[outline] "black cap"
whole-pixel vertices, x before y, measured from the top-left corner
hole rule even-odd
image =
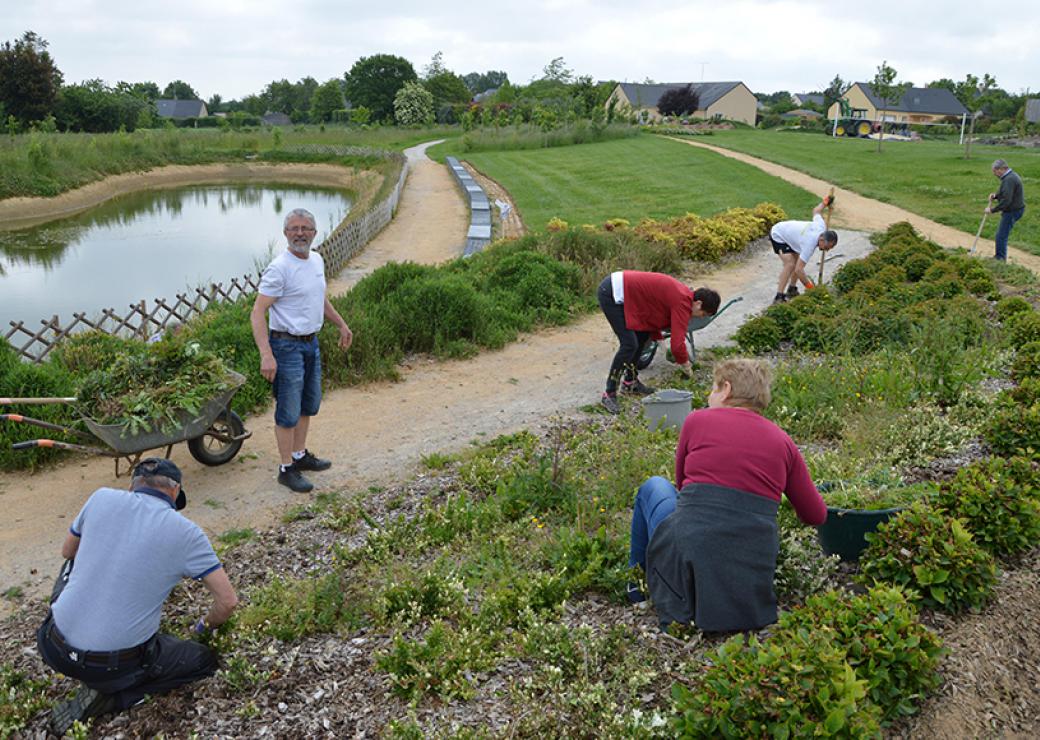
[[[169,459],[153,457],[141,460],[134,468],[132,477],[142,477],[161,476],[166,477],[178,483],[180,487],[174,507],[179,511],[186,507],[186,495],[182,483],[182,474],[178,466]]]

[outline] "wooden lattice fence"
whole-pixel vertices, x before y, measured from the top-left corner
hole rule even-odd
[[[207,288],[195,288],[193,293],[179,293],[173,302],[160,297],[153,300],[153,307],[149,309],[145,300],[130,305],[126,314],[117,313],[114,308],[105,309],[89,318],[85,312],[76,312],[65,326],[57,315],[40,321],[41,327],[35,331],[23,322],[10,321],[11,327],[2,337],[24,358],[39,364],[66,337],[78,331],[94,329],[113,335],[146,339],[175,325],[183,323],[202,313],[211,303],[232,302],[245,295],[255,294],[259,286],[260,274],[256,273],[232,279],[227,283],[213,283]],[[407,163],[403,162],[396,185],[388,196],[361,213],[352,213],[315,249],[324,257],[327,275],[334,275],[393,219],[408,171]],[[317,147],[315,153],[328,154],[333,148],[337,154],[375,154],[398,158],[402,155],[357,147]]]

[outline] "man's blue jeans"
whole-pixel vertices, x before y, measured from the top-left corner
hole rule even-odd
[[[1001,213],[1001,218],[995,238],[996,247],[995,250],[995,258],[1004,261],[1007,259],[1007,245],[1010,233],[1014,225],[1022,216],[1024,212],[1024,207],[1013,211],[1005,211]]]
[[[642,484],[638,491],[635,502],[631,527],[629,567],[640,566],[646,573],[646,551],[651,538],[658,525],[676,509],[677,491],[673,484],[664,477],[654,476]]]

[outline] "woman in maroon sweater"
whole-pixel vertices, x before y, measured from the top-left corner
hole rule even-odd
[[[670,329],[672,352],[676,363],[688,375],[691,368],[684,341],[690,318],[714,315],[720,306],[720,295],[715,291],[704,287],[693,290],[671,276],[659,273],[632,271],[619,271],[607,276],[600,284],[597,296],[601,309],[619,340],[619,348],[611,365],[601,403],[610,413],[617,414],[619,410],[616,394],[623,375],[622,391],[643,395],[654,392],[638,380],[636,363],[641,349],[648,339],[661,339],[663,330]]]
[[[690,414],[683,425],[676,452],[675,479],[679,490],[663,477],[652,477],[641,486],[636,498],[631,531],[630,566],[642,566],[662,625],[694,622],[701,630],[714,631],[754,629],[776,621],[776,603],[773,582],[778,545],[776,515],[782,494],[786,494],[801,521],[816,526],[827,518],[826,506],[815,487],[799,449],[785,432],[760,414],[769,404],[771,379],[768,367],[759,360],[735,359],[719,363],[714,370],[714,385],[706,408]],[[637,603],[645,598],[635,585],[629,588],[629,597]]]

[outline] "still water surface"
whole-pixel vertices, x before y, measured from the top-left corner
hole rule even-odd
[[[303,207],[315,214],[318,231],[314,244],[319,244],[351,210],[350,193],[331,189],[275,185],[213,185],[138,192],[122,196],[74,217],[18,231],[0,231],[0,337],[13,321],[24,321],[34,331],[42,320],[58,314],[64,326],[76,311],[94,317],[104,308],[113,308],[122,316],[130,304],[145,299],[150,310],[154,298],[174,299],[177,293],[251,273],[286,245],[281,226],[286,212]]]

